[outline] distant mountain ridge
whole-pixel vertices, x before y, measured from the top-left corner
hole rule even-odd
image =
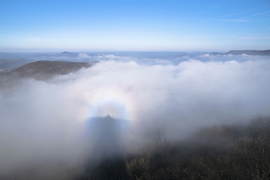
[[[56,76],[57,75],[62,75],[77,71],[82,68],[87,68],[92,66],[92,65],[97,62],[90,63],[86,62],[77,62],[57,61],[35,61],[37,62],[32,62],[11,70],[0,72],[0,86],[10,84],[22,79],[27,78],[32,78],[37,80],[44,81],[48,80]]]
[[[235,55],[244,55],[242,54],[251,55],[267,56],[270,56],[270,50],[232,50],[226,53],[222,53],[214,52],[210,54],[215,55],[224,55],[228,54]]]
[[[80,54],[78,53],[70,52],[66,51],[64,51],[61,53],[54,56],[59,57],[76,57]]]

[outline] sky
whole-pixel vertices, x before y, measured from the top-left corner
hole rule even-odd
[[[29,0],[0,0],[0,52],[46,52],[61,51],[65,50],[79,52],[102,51],[208,51],[220,51],[225,52],[234,49],[254,49],[261,50],[270,49],[270,0],[228,0],[212,1],[190,0],[186,1],[172,0],[114,0],[101,0],[97,1],[85,0],[79,0],[75,1],[67,0],[49,0],[45,1]]]

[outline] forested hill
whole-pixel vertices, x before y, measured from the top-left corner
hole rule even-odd
[[[25,78],[33,78],[33,79],[45,81],[50,79],[56,76],[57,75],[62,75],[77,71],[78,70],[82,68],[86,68],[90,67],[94,64],[93,63],[83,62],[76,62],[56,61],[35,61],[37,62],[32,62],[19,67],[11,70],[8,70],[0,72],[0,86],[2,85],[6,85],[12,83],[14,83],[14,81],[19,80]]]

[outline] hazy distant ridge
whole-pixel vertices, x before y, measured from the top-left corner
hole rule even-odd
[[[232,50],[226,53],[222,53],[214,52],[210,54],[215,55],[227,55],[225,54],[240,55],[244,54],[249,55],[253,55],[266,56],[270,56],[270,50]]]

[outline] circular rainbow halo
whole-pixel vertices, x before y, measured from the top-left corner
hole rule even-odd
[[[95,91],[95,93],[90,95],[91,96],[89,113],[88,114],[89,117],[104,117],[108,115],[116,119],[120,119],[132,121],[134,120],[134,103],[132,99],[128,93],[117,88],[106,88],[102,89],[100,88]]]

